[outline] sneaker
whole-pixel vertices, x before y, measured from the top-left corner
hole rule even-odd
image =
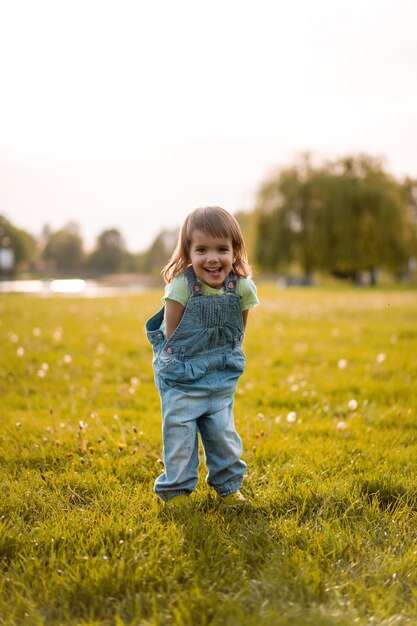
[[[228,506],[232,506],[241,505],[247,502],[246,499],[240,491],[239,490],[235,492],[224,496],[220,496],[221,501],[223,505]]]
[[[165,502],[165,506],[167,506],[171,508],[180,508],[185,505],[189,505],[190,503],[190,497],[184,494],[180,494],[180,495],[175,496]]]

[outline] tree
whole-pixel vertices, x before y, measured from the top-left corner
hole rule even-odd
[[[18,270],[25,261],[31,261],[35,258],[37,250],[35,238],[29,233],[16,227],[5,217],[0,214],[0,248],[13,250],[14,264],[12,274]]]
[[[113,228],[102,232],[97,239],[96,246],[88,261],[89,266],[102,272],[107,272],[112,273],[122,271],[126,253],[124,240],[119,230]]]
[[[80,270],[84,261],[83,241],[79,232],[79,226],[74,222],[69,222],[65,227],[54,233],[51,233],[43,251],[42,255],[45,260],[51,261],[56,269],[66,272],[72,272]]]
[[[144,256],[142,262],[143,263],[142,267],[144,272],[151,273],[159,273],[168,261],[175,247],[178,237],[178,230],[162,230],[156,237]]]
[[[362,272],[367,271],[374,280],[379,267],[397,273],[404,270],[413,246],[411,232],[417,233],[417,226],[411,227],[411,218],[407,217],[406,197],[411,208],[417,195],[413,195],[412,186],[406,187],[385,171],[380,161],[365,155],[355,157],[348,157],[323,164],[319,167],[313,166],[309,157],[304,157],[292,167],[280,172],[260,189],[257,206],[258,226],[255,254],[261,268],[274,271],[296,264],[308,275],[317,270],[327,270],[339,276],[346,276],[358,279]]]

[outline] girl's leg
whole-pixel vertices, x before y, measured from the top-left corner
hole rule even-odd
[[[208,470],[207,483],[215,489],[221,497],[235,492],[240,488],[246,469],[246,463],[241,460],[242,450],[241,440],[235,429],[233,414],[233,399],[229,404],[216,412],[202,416],[198,421],[198,427],[200,431],[204,448]]]
[[[183,394],[175,393],[175,390],[167,388],[161,393],[163,417],[163,448],[164,472],[155,481],[154,488],[157,495],[166,501],[177,495],[188,495],[195,489],[198,478],[198,467],[199,463],[198,450],[198,437],[197,420],[191,413],[192,402],[188,402],[188,406]]]

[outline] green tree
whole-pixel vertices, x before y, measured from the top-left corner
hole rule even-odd
[[[326,270],[340,276],[349,276],[356,279],[366,270],[375,280],[377,270],[381,268],[397,273],[404,270],[411,252],[413,238],[409,232],[416,232],[416,228],[411,226],[412,220],[407,216],[406,197],[412,207],[412,199],[417,198],[409,184],[407,188],[384,170],[380,161],[364,155],[331,161],[319,167],[313,166],[309,157],[304,157],[292,167],[280,172],[260,189],[257,206],[258,226],[255,253],[260,267],[267,270],[279,270],[296,264],[308,275],[317,270]]]
[[[124,267],[125,263],[126,251],[125,243],[122,235],[119,230],[112,228],[104,231],[98,236],[95,249],[89,258],[88,263],[89,266],[102,272],[108,272],[112,273],[121,271]]]
[[[80,270],[83,264],[84,258],[83,241],[79,231],[79,226],[74,222],[69,222],[65,227],[53,233],[50,233],[49,238],[46,242],[42,255],[45,260],[52,262],[55,268],[66,273]]]
[[[178,229],[173,230],[162,230],[156,237],[149,248],[145,253],[142,259],[142,268],[145,273],[158,274],[168,261],[175,247],[178,237]]]
[[[21,267],[24,262],[32,261],[36,258],[37,252],[36,240],[31,234],[24,230],[17,228],[5,217],[0,214],[0,248],[9,249],[13,251],[14,259],[13,275]]]

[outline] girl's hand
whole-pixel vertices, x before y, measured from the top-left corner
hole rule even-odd
[[[165,305],[166,336],[167,340],[168,340],[175,330],[179,324],[182,318],[185,308],[184,306],[175,300],[167,299]]]

